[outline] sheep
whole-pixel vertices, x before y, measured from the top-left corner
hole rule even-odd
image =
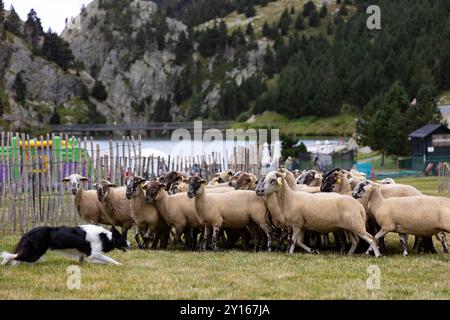
[[[147,204],[154,204],[158,211],[164,219],[168,226],[175,228],[174,244],[176,245],[180,241],[182,233],[188,228],[198,229],[202,226],[197,216],[194,200],[188,197],[186,193],[181,193],[173,195],[169,195],[165,190],[166,186],[157,181],[147,183],[142,187],[145,191],[145,200]]]
[[[297,184],[302,185],[306,185],[310,187],[317,187],[321,185],[322,181],[322,174],[315,170],[309,170],[299,175],[296,179]]]
[[[249,173],[242,173],[238,178],[236,181],[235,188],[237,190],[255,190],[256,188],[257,177],[253,174]]]
[[[243,190],[219,194],[213,194],[205,192],[206,180],[196,176],[189,178],[189,189],[188,194],[189,198],[195,199],[195,207],[200,223],[205,226],[203,250],[205,249],[211,226],[213,231],[212,242],[213,250],[217,250],[217,240],[221,227],[237,228],[250,227],[258,234],[259,233],[258,226],[267,234],[267,245],[268,251],[271,251],[271,228],[266,219],[267,209],[263,200],[257,197],[253,191]]]
[[[175,171],[170,171],[172,172],[169,172],[157,179],[160,182],[166,185],[166,191],[169,191],[173,189],[173,184],[184,181],[184,180],[188,178],[186,176],[184,173]]]
[[[94,185],[97,191],[98,201],[102,204],[107,217],[113,226],[120,226],[122,230],[122,235],[126,238],[129,229],[133,226],[134,222],[131,216],[130,203],[125,194],[126,187],[121,187],[115,188],[115,184],[113,184],[107,180],[102,180]]]
[[[156,249],[159,242],[161,250],[162,249],[166,248],[169,237],[170,229],[165,222],[154,205],[145,203],[145,194],[142,185],[147,182],[144,178],[138,176],[128,177],[126,181],[126,198],[131,201],[131,216],[136,225],[137,229],[135,232],[135,239],[141,249],[148,248],[151,233],[154,237],[153,238],[152,248]],[[139,233],[143,239],[143,243],[141,244],[139,237]]]
[[[237,181],[241,175],[245,173],[246,172],[240,171],[239,171],[234,174],[233,175],[230,179],[229,183],[228,183],[230,187],[235,187]]]
[[[320,187],[310,187],[305,185],[301,185],[297,184],[297,183],[293,174],[293,173],[286,169],[279,169],[278,172],[284,176],[289,187],[294,191],[300,191],[308,193],[316,193],[320,192]]]
[[[322,233],[329,233],[340,229],[344,229],[352,241],[352,245],[348,253],[349,255],[353,253],[359,241],[358,236],[368,242],[375,253],[376,258],[380,255],[373,238],[365,229],[366,215],[363,206],[357,201],[350,197],[337,194],[326,193],[312,194],[300,192],[295,192],[290,189],[284,175],[278,171],[274,171],[269,173],[263,181],[257,186],[256,194],[264,199],[270,212],[273,222],[276,227],[280,227],[293,226],[293,235],[291,240],[289,253],[293,254],[296,242],[309,253],[317,252],[306,246],[303,242],[304,230],[310,230]]]
[[[227,169],[222,172],[218,173],[216,173],[214,177],[208,184],[208,186],[212,186],[220,184],[224,184],[226,183],[228,184],[231,180],[232,176],[234,175],[234,171],[230,169]]]
[[[73,174],[65,178],[61,181],[65,183],[70,183],[71,190],[73,195],[75,196],[74,199],[75,206],[78,214],[81,219],[90,224],[99,224],[112,225],[108,218],[102,205],[99,201],[95,190],[84,190],[82,183],[89,179],[78,174]]]
[[[385,184],[395,184],[395,183],[394,179],[390,178],[386,178],[380,181],[377,182],[382,185]]]
[[[410,234],[423,237],[436,235],[441,242],[446,253],[448,252],[448,247],[446,243],[439,234],[441,232],[450,232],[450,199],[441,197],[425,196],[400,197],[384,198],[379,184],[370,182],[361,182],[355,189],[353,193],[353,198],[362,198],[366,197],[369,201],[372,213],[381,229],[375,236],[376,242],[390,232],[395,232],[399,233],[404,256],[408,255],[407,246],[407,235]]]

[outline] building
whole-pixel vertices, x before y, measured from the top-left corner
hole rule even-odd
[[[412,168],[415,170],[431,170],[436,168],[439,162],[450,162],[450,129],[444,125],[438,124],[428,124],[411,133],[408,138],[411,142],[411,146]]]

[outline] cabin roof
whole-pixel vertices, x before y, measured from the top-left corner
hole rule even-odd
[[[450,134],[450,129],[440,124],[428,124],[418,129],[409,134],[409,137],[418,138],[424,138],[430,135],[442,127],[443,128],[445,128]]]

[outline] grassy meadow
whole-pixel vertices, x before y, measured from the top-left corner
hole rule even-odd
[[[309,255],[299,249],[292,255],[281,253],[258,253],[238,251],[209,252],[205,253],[176,250],[158,251],[134,249],[126,253],[115,251],[108,255],[121,262],[124,266],[113,266],[80,264],[51,252],[46,255],[44,261],[34,265],[23,264],[17,267],[0,267],[0,299],[450,299],[450,277],[448,272],[450,264],[450,255],[443,253],[440,243],[435,242],[439,254],[419,254],[411,252],[409,257],[402,257],[397,234],[389,234],[387,242],[388,249],[385,256],[379,259],[367,255],[342,256],[332,251],[325,251],[318,255]],[[438,178],[399,178],[399,182],[412,184],[429,194],[436,194]],[[81,272],[81,290],[69,290],[66,285],[68,278],[67,268],[72,265],[80,266]],[[370,290],[366,284],[369,275],[367,268],[373,265],[379,267],[381,272],[380,289]],[[17,235],[0,238],[0,250],[11,250],[18,239]],[[410,250],[413,241],[410,237]]]

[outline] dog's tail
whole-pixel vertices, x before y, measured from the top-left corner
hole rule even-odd
[[[13,260],[17,258],[18,256],[18,254],[13,254],[6,252],[2,252],[0,255],[0,256],[3,260],[4,261],[0,264],[2,265],[6,265],[8,262]]]

